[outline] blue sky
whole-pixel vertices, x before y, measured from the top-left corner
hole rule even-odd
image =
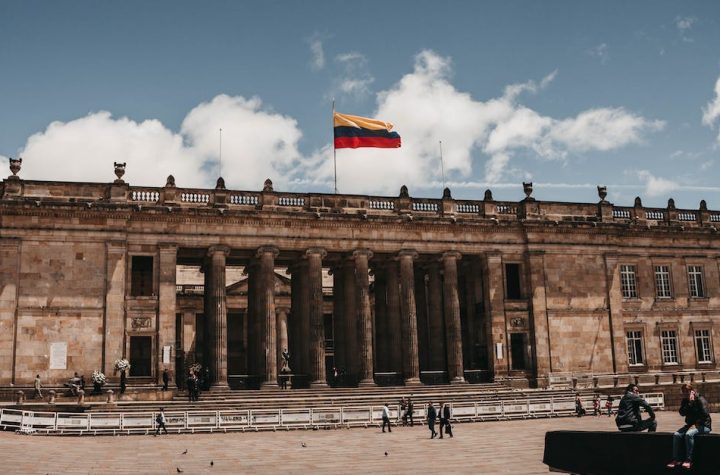
[[[491,188],[496,199],[521,200],[523,181],[533,180],[538,200],[596,202],[595,184],[608,185],[610,201],[627,206],[639,195],[647,206],[665,206],[671,196],[679,207],[695,209],[703,198],[713,210],[720,207],[720,1],[367,1],[362,3],[341,1],[67,2],[2,0],[0,8],[0,156],[24,158],[21,176],[26,179],[112,181],[114,161],[128,162],[125,180],[134,185],[162,186],[171,172],[180,186],[213,186],[218,174],[219,128],[223,128],[222,173],[229,188],[259,190],[265,178],[272,178],[278,190],[333,192],[331,106],[333,97],[339,112],[377,117],[394,123],[404,142],[400,150],[365,149],[337,151],[339,192],[395,195],[405,183],[413,196],[440,197],[443,182],[438,141],[443,141],[445,180],[456,198],[481,199],[485,188]]]

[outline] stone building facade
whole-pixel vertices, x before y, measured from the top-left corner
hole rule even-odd
[[[269,388],[277,385],[283,348],[290,349],[292,372],[312,387],[326,386],[331,367],[343,368],[352,384],[511,381],[543,386],[554,373],[643,373],[716,368],[720,307],[720,212],[707,210],[704,201],[697,210],[677,210],[671,200],[666,208],[645,208],[639,200],[626,208],[607,202],[602,187],[598,203],[544,202],[532,198],[532,184],[524,184],[525,198],[518,202],[495,201],[488,190],[482,200],[454,200],[447,188],[441,199],[414,198],[404,186],[398,197],[276,192],[269,180],[260,192],[227,190],[221,178],[215,190],[178,188],[171,176],[164,187],[135,187],[122,180],[124,165],[116,164],[116,180],[105,184],[22,180],[17,161],[0,189],[0,385],[29,384],[38,373],[48,382],[62,382],[75,371],[87,374],[98,369],[112,376],[114,360],[125,357],[131,360],[130,384],[156,382],[166,367],[174,377],[195,360],[208,367],[213,386],[225,387],[239,377]]]

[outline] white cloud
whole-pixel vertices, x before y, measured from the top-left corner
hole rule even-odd
[[[266,177],[282,184],[286,179],[286,170],[299,155],[296,146],[301,134],[294,119],[262,110],[260,100],[220,95],[209,102],[198,105],[184,119],[180,133],[172,132],[155,119],[137,122],[127,118],[113,118],[109,112],[101,111],[67,122],[52,122],[45,131],[30,136],[22,152],[23,162],[22,177],[30,179],[48,179],[49,169],[53,180],[84,181],[112,181],[114,177],[112,162],[127,162],[126,182],[137,185],[162,186],[168,174],[174,174],[178,186],[213,186],[217,175],[217,162],[219,146],[219,128],[223,128],[223,174],[229,187],[259,189]]]
[[[340,54],[335,57],[335,61],[339,66],[341,71],[338,77],[335,79],[332,94],[333,96],[346,97],[353,99],[360,99],[370,94],[370,87],[375,80],[368,70],[367,65],[367,58],[359,52],[348,52]]]
[[[322,38],[316,32],[308,41],[310,47],[311,57],[310,65],[312,70],[317,71],[322,70],[325,66],[325,57]]]
[[[710,128],[714,128],[716,120],[720,117],[720,79],[719,77],[715,84],[715,88],[714,89],[715,95],[714,99],[709,102],[703,110],[702,123]],[[720,142],[720,135],[718,135],[718,142]]]
[[[679,184],[674,181],[652,175],[648,170],[641,170],[637,172],[638,179],[645,183],[645,193],[650,197],[663,196],[672,191],[677,190],[680,188]]]
[[[485,182],[497,182],[508,174],[508,168],[516,151],[529,150],[542,159],[568,159],[569,154],[610,150],[642,141],[645,134],[663,128],[663,122],[649,120],[620,108],[601,108],[584,111],[574,117],[558,120],[518,103],[522,93],[536,93],[549,86],[556,76],[554,71],[537,83],[533,81],[506,86],[502,96],[480,101],[456,89],[450,81],[452,60],[425,49],[416,56],[414,69],[391,88],[378,94],[378,107],[374,116],[394,123],[403,140],[403,148],[392,150],[364,149],[338,152],[338,167],[341,192],[395,193],[403,183],[411,188],[427,186],[441,178],[438,142],[443,142],[445,172],[449,180],[461,181],[471,175],[476,168],[485,168]]]
[[[606,43],[602,43],[588,50],[588,54],[593,57],[599,58],[601,64],[606,64],[609,59],[608,47]]]
[[[697,20],[697,18],[691,16],[689,17],[681,17],[679,16],[675,18],[675,25],[680,34],[683,41],[688,42],[694,42],[694,39],[688,36],[688,34],[693,27]]]

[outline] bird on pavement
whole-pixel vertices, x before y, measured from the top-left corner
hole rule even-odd
[[[185,453],[186,455],[188,451],[186,448],[183,453],[182,451],[183,456]]]
[[[303,447],[307,447],[306,443],[302,442],[301,443],[302,448]]]
[[[183,469],[182,471],[179,467],[176,467],[177,474],[178,473],[183,473]]]
[[[213,466],[214,464],[214,460],[213,462],[211,459],[210,466]]]

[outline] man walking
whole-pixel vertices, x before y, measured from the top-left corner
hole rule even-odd
[[[382,431],[384,434],[386,425],[388,429],[388,432],[393,432],[391,431],[390,420],[390,414],[388,404],[386,402],[382,410]]]
[[[166,421],[166,418],[164,412],[164,408],[160,408],[160,412],[156,417],[156,431],[155,436],[159,435],[161,429],[163,430],[165,434],[168,434],[168,432],[165,425]]]
[[[443,431],[451,437],[453,437],[452,432],[450,421],[451,414],[449,405],[445,403],[441,403],[440,414],[440,439],[444,438],[443,437]]]
[[[39,374],[37,374],[34,383],[34,398],[39,399],[37,398],[42,399],[41,384],[41,379]]]
[[[431,439],[436,437],[437,433],[434,428],[437,416],[437,412],[435,408],[431,402],[429,402],[427,410],[427,419],[428,427],[431,432]]]

